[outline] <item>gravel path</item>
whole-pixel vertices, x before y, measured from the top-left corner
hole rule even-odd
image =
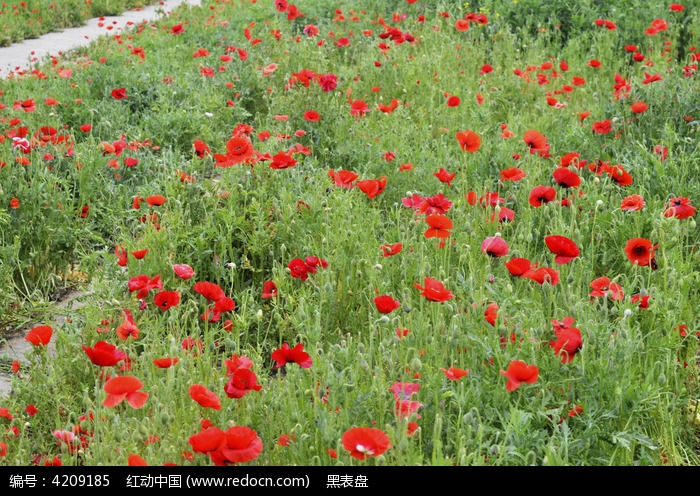
[[[128,11],[118,16],[90,19],[85,26],[67,29],[60,32],[50,33],[35,39],[26,40],[8,47],[0,48],[0,78],[6,78],[30,69],[31,64],[51,56],[57,56],[76,48],[83,47],[102,35],[112,35],[128,28],[131,24],[137,24],[142,22],[155,20],[163,15],[167,15],[174,9],[182,4],[197,6],[201,5],[201,0],[163,0],[157,4],[137,10]]]

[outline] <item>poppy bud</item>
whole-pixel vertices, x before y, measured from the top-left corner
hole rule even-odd
[[[414,357],[411,361],[409,365],[411,370],[414,371],[420,371],[422,367],[422,363],[420,359],[418,357]]]

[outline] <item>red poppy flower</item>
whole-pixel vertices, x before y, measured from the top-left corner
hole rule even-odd
[[[84,345],[82,347],[90,360],[93,364],[104,367],[113,366],[123,360],[127,359],[127,354],[124,352],[118,349],[113,345],[104,341],[98,341],[92,348]]]
[[[224,431],[214,426],[210,426],[191,436],[188,441],[194,452],[208,455],[219,447],[223,443],[225,436]]]
[[[382,251],[382,257],[387,257],[395,255],[401,252],[403,245],[400,243],[396,243],[392,244],[386,244],[379,246]]]
[[[624,251],[627,257],[633,264],[641,266],[647,266],[654,263],[654,252],[658,245],[653,245],[652,242],[644,238],[635,238],[628,240],[625,246]]]
[[[538,185],[533,188],[530,192],[528,200],[530,204],[534,207],[539,207],[544,204],[553,201],[556,197],[556,190],[550,186]]]
[[[536,282],[542,285],[545,283],[547,283],[552,286],[558,284],[560,281],[559,272],[556,270],[549,267],[540,267],[529,271],[522,275],[527,278]]]
[[[431,301],[442,302],[450,300],[454,298],[454,296],[450,291],[446,289],[441,281],[428,277],[424,278],[424,285],[422,288],[418,283],[414,283],[414,287],[421,290],[421,295]]]
[[[116,88],[112,90],[111,95],[115,99],[119,100],[127,98],[127,96],[125,88]]]
[[[266,299],[275,298],[278,294],[278,290],[274,281],[267,281],[263,283],[263,288],[261,298]]]
[[[269,167],[273,169],[284,169],[288,168],[293,167],[298,163],[296,159],[294,159],[291,153],[287,153],[283,151],[279,151],[277,154],[272,157]]]
[[[320,116],[318,112],[314,110],[309,110],[304,113],[304,119],[307,121],[312,122],[316,122],[320,121]]]
[[[190,265],[186,264],[173,264],[172,268],[176,276],[180,278],[185,280],[189,279],[194,276],[194,271]]]
[[[449,380],[455,381],[460,379],[468,374],[469,372],[468,368],[467,370],[455,367],[450,367],[447,369],[441,367],[441,370]]]
[[[523,134],[523,139],[529,148],[531,154],[532,153],[545,152],[549,150],[549,145],[547,141],[547,138],[538,131],[534,130],[528,130]]]
[[[32,328],[26,335],[24,339],[34,346],[44,346],[48,345],[52,336],[53,330],[51,326],[46,325],[43,325]]]
[[[202,158],[211,155],[211,150],[207,143],[197,139],[194,139],[193,146],[194,150],[197,157]]]
[[[380,179],[371,179],[358,181],[356,184],[359,189],[370,199],[374,198],[380,194],[384,191],[386,186],[387,180],[386,176],[381,176]]]
[[[140,275],[130,278],[128,282],[128,290],[131,292],[137,291],[136,297],[140,299],[145,298],[152,289],[162,289],[163,285],[162,281],[160,279],[160,274],[158,274],[152,278],[144,274],[140,274]]]
[[[579,329],[574,327],[567,327],[557,331],[556,340],[550,341],[550,345],[553,349],[556,355],[560,357],[562,363],[568,363],[572,361],[583,345],[581,334]]]
[[[127,466],[148,466],[148,464],[144,458],[136,454],[131,453],[128,457],[127,464]]]
[[[217,284],[206,281],[199,281],[193,285],[193,290],[206,298],[211,301],[215,302],[225,297],[226,296],[222,288]]]
[[[148,251],[148,249],[144,249],[140,250],[132,251],[131,254],[135,259],[139,259],[139,260],[144,258]]]
[[[242,426],[234,426],[223,432],[223,442],[213,451],[209,453],[212,462],[217,466],[225,466],[238,463],[243,463],[253,460],[259,456],[263,448],[263,444],[256,431],[248,427]]]
[[[438,172],[434,173],[433,175],[438,178],[441,182],[445,183],[449,186],[451,186],[451,182],[454,178],[456,175],[456,173],[449,173],[448,171],[441,167]]]
[[[332,169],[328,170],[328,174],[333,180],[335,185],[342,188],[351,189],[355,187],[354,181],[359,177],[359,174],[348,170],[340,170],[336,172]]]
[[[220,167],[230,167],[242,163],[246,163],[253,160],[255,154],[255,150],[249,138],[244,135],[239,135],[233,137],[226,142],[226,154],[214,154],[215,162],[216,160],[215,166]]]
[[[642,209],[646,204],[644,198],[640,195],[634,194],[626,197],[622,199],[620,207],[622,211],[637,211]]]
[[[469,130],[465,130],[456,133],[456,138],[458,142],[461,149],[468,152],[473,153],[477,151],[480,147],[481,143],[481,139],[479,135],[473,131]]]
[[[633,113],[637,114],[645,112],[648,108],[648,106],[645,102],[639,101],[630,105],[630,108]]]
[[[515,167],[510,167],[510,168],[500,171],[500,177],[501,181],[511,181],[515,182],[520,180],[526,177],[526,173],[522,169]]]
[[[116,329],[117,336],[121,339],[124,340],[131,336],[135,339],[139,339],[139,329],[136,324],[132,314],[129,310],[124,309],[123,311],[124,317],[122,322]]]
[[[369,457],[378,456],[382,454],[391,447],[389,438],[382,430],[375,428],[356,427],[348,430],[342,436],[341,440],[345,449],[349,451],[350,456],[359,460],[364,460]]]
[[[564,188],[578,187],[580,184],[580,178],[577,173],[567,167],[559,167],[553,171],[553,176],[556,183],[560,186]]]
[[[108,395],[102,405],[108,408],[112,408],[118,405],[125,399],[130,406],[136,409],[140,409],[145,403],[150,394],[140,391],[144,384],[137,378],[132,376],[117,376],[108,380],[104,385],[104,390]]]
[[[390,113],[394,111],[398,106],[400,102],[397,99],[393,98],[390,103],[389,105],[381,104],[381,103],[377,105],[377,109],[384,113]]]
[[[494,236],[492,237],[488,237],[483,240],[481,247],[481,251],[493,257],[499,257],[507,255],[509,249],[508,245],[505,240],[498,236]]]
[[[506,390],[511,392],[519,388],[522,383],[526,383],[530,384],[536,382],[538,378],[539,370],[536,365],[529,365],[525,362],[520,360],[513,360],[510,363],[506,371],[502,370],[500,372],[503,376],[507,377]]]
[[[498,315],[499,305],[495,302],[491,302],[487,307],[484,313],[484,318],[490,325],[495,326]]]
[[[427,215],[425,219],[429,226],[429,228],[425,231],[424,236],[428,238],[436,237],[441,239],[448,238],[451,234],[450,230],[453,226],[452,222],[446,215],[432,214],[431,215]]]
[[[418,213],[422,213],[427,215],[438,214],[446,214],[454,204],[451,201],[441,193],[428,197],[419,197],[421,195],[413,194],[412,200],[415,200],[412,206]],[[408,204],[403,201],[407,199],[403,199],[402,202],[406,206]]]
[[[380,313],[387,314],[392,312],[400,307],[400,302],[389,295],[381,295],[374,298],[374,302],[377,309]]]
[[[605,168],[605,171],[614,182],[621,186],[628,186],[633,183],[633,179],[631,175],[620,165],[613,165]]]
[[[618,283],[612,282],[607,276],[602,276],[593,280],[590,284],[592,290],[588,295],[592,297],[609,297],[613,300],[622,300],[624,297],[624,292],[622,287]]]
[[[228,381],[224,387],[224,391],[229,398],[241,398],[251,391],[259,391],[263,388],[258,382],[258,377],[252,370],[243,367],[239,367],[229,374],[229,377]]]
[[[363,100],[354,100],[350,101],[350,114],[357,118],[362,117],[370,111],[367,103]]]
[[[522,276],[531,270],[532,265],[529,259],[518,257],[511,259],[504,263],[510,274],[514,276]]]
[[[299,279],[303,282],[308,279],[309,267],[303,260],[299,258],[295,258],[289,262],[287,267],[290,271],[292,277]]]
[[[664,211],[664,217],[674,217],[677,219],[686,219],[694,216],[697,208],[691,204],[690,200],[686,197],[675,197],[669,199],[669,200]]]
[[[167,198],[162,195],[158,194],[154,195],[151,195],[145,198],[145,200],[149,205],[154,206],[160,206],[164,204],[167,200]]]
[[[449,96],[446,103],[448,107],[456,107],[460,105],[461,101],[459,97],[454,95],[450,95],[452,96]]]
[[[568,263],[580,255],[580,250],[574,241],[564,236],[554,235],[545,237],[545,242],[550,251],[556,255],[555,259],[555,263],[560,264],[564,264]]]
[[[604,120],[602,121],[597,121],[592,124],[592,131],[596,134],[609,134],[612,130],[612,122],[609,120]]]
[[[18,209],[20,206],[20,200],[17,198],[15,197],[11,199],[9,203],[10,208],[14,209]]]
[[[202,385],[199,384],[195,384],[189,387],[189,394],[191,398],[204,408],[211,408],[217,410],[221,410],[221,403],[217,395]]]
[[[280,368],[284,366],[288,363],[297,363],[302,368],[308,368],[312,366],[312,360],[308,353],[303,350],[303,344],[301,343],[297,344],[294,348],[290,348],[287,343],[283,343],[280,348],[272,352],[271,357],[276,363],[274,368]]]
[[[5,457],[7,454],[7,444],[4,442],[0,442],[0,457]]]
[[[173,358],[167,357],[163,357],[165,358],[154,359],[152,363],[158,367],[159,368],[168,368],[178,363],[179,359],[179,358],[175,357]]]
[[[162,310],[166,310],[174,306],[177,306],[180,302],[180,293],[177,291],[161,291],[155,295],[153,300],[154,304]]]

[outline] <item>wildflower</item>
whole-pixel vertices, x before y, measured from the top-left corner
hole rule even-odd
[[[250,391],[258,391],[262,389],[262,385],[258,384],[256,374],[248,368],[241,367],[234,370],[228,375],[229,377],[228,381],[224,388],[225,392],[229,398],[241,398]]]
[[[335,185],[339,187],[347,189],[351,189],[355,187],[355,184],[353,184],[360,175],[356,173],[348,170],[339,170],[336,172],[333,168],[328,171],[329,178],[330,176],[333,180]]]
[[[448,379],[454,381],[459,380],[469,374],[468,368],[467,370],[455,367],[450,367],[447,369],[441,367],[441,370],[445,375]]]
[[[440,167],[439,171],[433,174],[436,178],[438,178],[441,182],[445,183],[449,186],[451,186],[451,182],[454,178],[456,175],[456,173],[450,173],[442,167]]]
[[[241,136],[235,136],[228,140],[226,144],[226,154],[213,154],[215,161],[215,166],[220,167],[230,167],[242,163],[247,163],[252,161],[255,155],[255,151],[251,142],[247,136],[239,135]]]
[[[189,394],[191,398],[203,407],[217,410],[221,410],[221,402],[216,394],[200,384],[195,384],[189,387]]]
[[[379,247],[382,251],[382,257],[387,257],[395,255],[401,252],[403,245],[400,243],[396,243],[392,244],[384,244]]]
[[[633,264],[641,266],[646,266],[650,265],[654,266],[654,252],[658,245],[652,245],[652,242],[644,238],[634,238],[627,241],[624,250],[626,256]]]
[[[469,130],[465,130],[456,133],[456,138],[462,150],[472,153],[476,152],[480,147],[481,143],[481,139],[479,135],[473,131]]]
[[[274,368],[280,368],[284,366],[288,363],[297,363],[302,368],[308,368],[312,366],[312,360],[309,355],[303,349],[303,344],[301,343],[297,344],[294,348],[290,348],[287,343],[283,343],[280,348],[272,352],[271,357],[276,363]]]
[[[168,368],[178,363],[179,359],[179,358],[175,357],[173,358],[167,357],[163,357],[165,358],[161,358],[155,359],[151,362],[159,368]]]
[[[555,254],[555,263],[560,264],[564,264],[568,263],[580,255],[579,247],[570,239],[564,236],[553,235],[555,236],[545,236],[545,242],[550,251]]]
[[[686,219],[694,216],[697,208],[691,204],[690,200],[686,197],[673,197],[675,198],[670,198],[663,213],[665,217],[674,217],[678,219]]]
[[[42,326],[37,326],[30,330],[25,337],[25,340],[32,344],[34,346],[44,346],[48,345],[52,336],[53,330],[51,326],[47,325],[40,325]]]
[[[385,314],[391,313],[391,312],[400,307],[400,302],[389,295],[381,295],[374,298],[374,302],[377,309],[380,313]]]
[[[608,297],[613,300],[620,300],[624,298],[624,293],[623,289],[619,284],[612,281],[607,276],[602,276],[591,281],[590,286],[593,290],[588,295],[592,297]]]
[[[547,155],[550,146],[547,141],[547,138],[538,131],[534,130],[528,130],[523,134],[523,139],[529,148],[531,154],[538,153],[541,155]]]
[[[111,95],[114,99],[119,100],[125,99],[128,98],[125,88],[116,88],[112,90]]]
[[[580,178],[577,173],[567,167],[559,167],[553,171],[553,175],[554,179],[558,185],[564,188],[578,187],[580,184]]]
[[[274,298],[279,294],[275,283],[272,280],[264,282],[261,298],[266,299]]]
[[[453,226],[452,222],[446,215],[432,214],[431,215],[427,215],[425,219],[429,226],[429,228],[425,231],[424,236],[428,238],[436,237],[441,239],[448,238],[451,234],[450,230]]]
[[[554,200],[556,196],[556,190],[550,186],[538,185],[533,188],[530,192],[528,200],[530,204],[534,207],[539,207],[544,204],[550,202]]]
[[[139,329],[136,324],[132,314],[129,310],[124,309],[123,311],[124,317],[122,323],[117,327],[116,331],[117,335],[120,339],[125,340],[130,336],[135,339],[139,339]]]
[[[155,295],[153,300],[154,304],[162,310],[166,310],[174,306],[177,306],[180,302],[180,293],[177,291],[161,291]]]
[[[387,180],[386,176],[381,176],[380,179],[372,179],[362,180],[356,183],[357,186],[369,199],[373,199],[384,191],[386,186]]]
[[[639,101],[630,105],[630,108],[633,113],[638,114],[645,112],[648,108],[648,106],[645,102]]]
[[[234,426],[225,431],[213,426],[211,426],[190,437],[188,441],[194,452],[205,454],[211,459],[215,466],[226,466],[237,463],[243,463],[253,460],[259,456],[263,448],[263,444],[257,433],[253,429],[243,426]]]
[[[644,198],[640,195],[636,194],[632,194],[622,199],[620,207],[622,211],[637,211],[642,209],[646,205]]]
[[[503,376],[507,377],[506,390],[511,392],[519,388],[523,382],[530,384],[536,382],[540,371],[536,365],[529,365],[525,362],[520,360],[512,360],[508,366],[507,370],[501,370],[500,372]]]
[[[186,264],[173,264],[172,268],[176,276],[180,278],[185,280],[189,279],[195,275],[194,271],[190,265]]]
[[[558,329],[555,335],[557,339],[550,341],[550,346],[554,351],[556,355],[560,357],[562,363],[570,363],[578,352],[579,352],[583,345],[580,329],[573,327],[566,327],[562,329]]]
[[[481,251],[493,257],[499,257],[507,255],[509,248],[505,240],[504,240],[499,236],[492,236],[484,239],[481,246]]]
[[[130,406],[136,409],[141,409],[150,395],[148,393],[140,391],[144,384],[138,378],[131,376],[117,376],[108,380],[104,385],[104,390],[108,395],[102,405],[108,408],[112,408],[118,405],[125,399]]]
[[[360,460],[364,460],[369,457],[378,456],[382,454],[391,447],[389,438],[382,430],[375,428],[357,427],[348,430],[343,434],[341,439],[343,446],[349,453],[351,457]]]
[[[363,100],[354,100],[350,101],[350,114],[357,118],[362,117],[370,111],[367,103]]]
[[[424,285],[422,288],[418,283],[414,283],[414,287],[421,290],[421,295],[430,301],[441,302],[447,301],[453,299],[454,295],[450,291],[446,289],[441,281],[428,277],[424,278]]]
[[[511,167],[504,170],[500,171],[500,177],[501,181],[511,181],[515,182],[520,180],[526,177],[526,173],[522,169],[515,167]]]
[[[210,301],[215,302],[221,299],[226,297],[225,293],[221,287],[217,284],[206,281],[199,281],[194,284],[192,289],[199,294],[203,296]]]
[[[124,352],[118,349],[113,345],[104,341],[98,341],[92,348],[84,345],[82,347],[90,360],[93,364],[104,367],[110,366],[114,366],[123,360],[127,359],[127,354]]]

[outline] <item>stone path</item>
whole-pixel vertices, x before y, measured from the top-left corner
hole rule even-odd
[[[0,342],[0,360],[7,363],[16,360],[21,364],[27,362],[26,354],[32,350],[32,345],[25,339],[27,328],[24,332],[20,332],[1,341]],[[53,328],[54,333],[59,332],[62,325],[73,313],[81,308],[85,305],[80,299],[83,294],[78,291],[71,291],[55,304],[56,315],[51,322],[40,322],[35,325],[49,325]],[[0,398],[11,393],[11,376],[3,371],[0,374]],[[53,353],[55,349],[53,336],[48,346],[48,352]]]
[[[30,69],[32,64],[52,56],[57,56],[79,47],[85,46],[102,35],[112,35],[144,21],[152,21],[169,14],[174,9],[182,4],[197,6],[201,5],[201,0],[162,0],[157,4],[136,10],[128,11],[118,16],[90,19],[85,26],[70,28],[60,32],[49,33],[38,38],[28,40],[6,47],[0,48],[0,78],[6,78],[12,74],[17,74]]]

